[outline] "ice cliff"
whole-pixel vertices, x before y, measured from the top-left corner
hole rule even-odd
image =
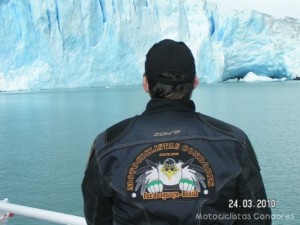
[[[274,78],[283,78],[292,79],[300,75],[300,21],[292,18],[277,19],[271,16],[254,11],[240,11],[220,12],[215,4],[201,0],[170,0],[166,1],[156,0],[86,0],[82,1],[76,0],[0,0],[0,91],[85,87],[137,85],[141,84],[145,54],[152,44],[164,38],[170,38],[186,42],[191,48],[195,56],[197,67],[197,73],[202,82],[217,82],[229,79],[244,77],[249,72]]]

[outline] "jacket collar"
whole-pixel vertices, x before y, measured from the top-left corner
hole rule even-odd
[[[169,111],[195,111],[195,106],[193,101],[191,100],[171,100],[154,98],[149,101],[143,114],[155,113]]]

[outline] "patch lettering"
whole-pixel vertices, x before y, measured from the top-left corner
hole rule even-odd
[[[159,199],[163,200],[172,199],[170,200],[181,199],[192,199],[210,196],[214,191],[215,183],[213,172],[209,163],[201,153],[189,145],[178,142],[167,142],[151,146],[143,150],[135,159],[131,165],[127,173],[126,187],[128,195],[133,199],[138,200],[155,200]]]

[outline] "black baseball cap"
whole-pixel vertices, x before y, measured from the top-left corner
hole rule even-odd
[[[148,52],[146,56],[145,67],[145,73],[148,78],[155,80],[160,83],[169,85],[181,83],[193,82],[196,74],[195,63],[193,55],[191,51],[184,42],[179,42],[169,39],[165,39],[153,45]],[[185,81],[176,81],[165,78],[159,75],[165,72],[179,72],[185,74]]]

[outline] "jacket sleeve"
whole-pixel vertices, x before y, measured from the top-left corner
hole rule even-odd
[[[239,206],[241,206],[238,211],[239,214],[245,216],[241,219],[235,224],[240,225],[271,225],[271,210],[268,206],[268,204],[259,204],[263,202],[266,203],[267,201],[267,197],[261,174],[259,165],[253,148],[247,136],[244,143],[244,153],[242,157],[241,162],[242,174],[239,188],[238,197]]]
[[[93,146],[90,155],[88,163],[83,180],[82,185],[82,190],[84,205],[84,213],[86,221],[88,225],[108,225],[112,224],[112,205],[111,192],[108,181],[105,177],[100,175],[98,164],[95,153],[95,146]]]

